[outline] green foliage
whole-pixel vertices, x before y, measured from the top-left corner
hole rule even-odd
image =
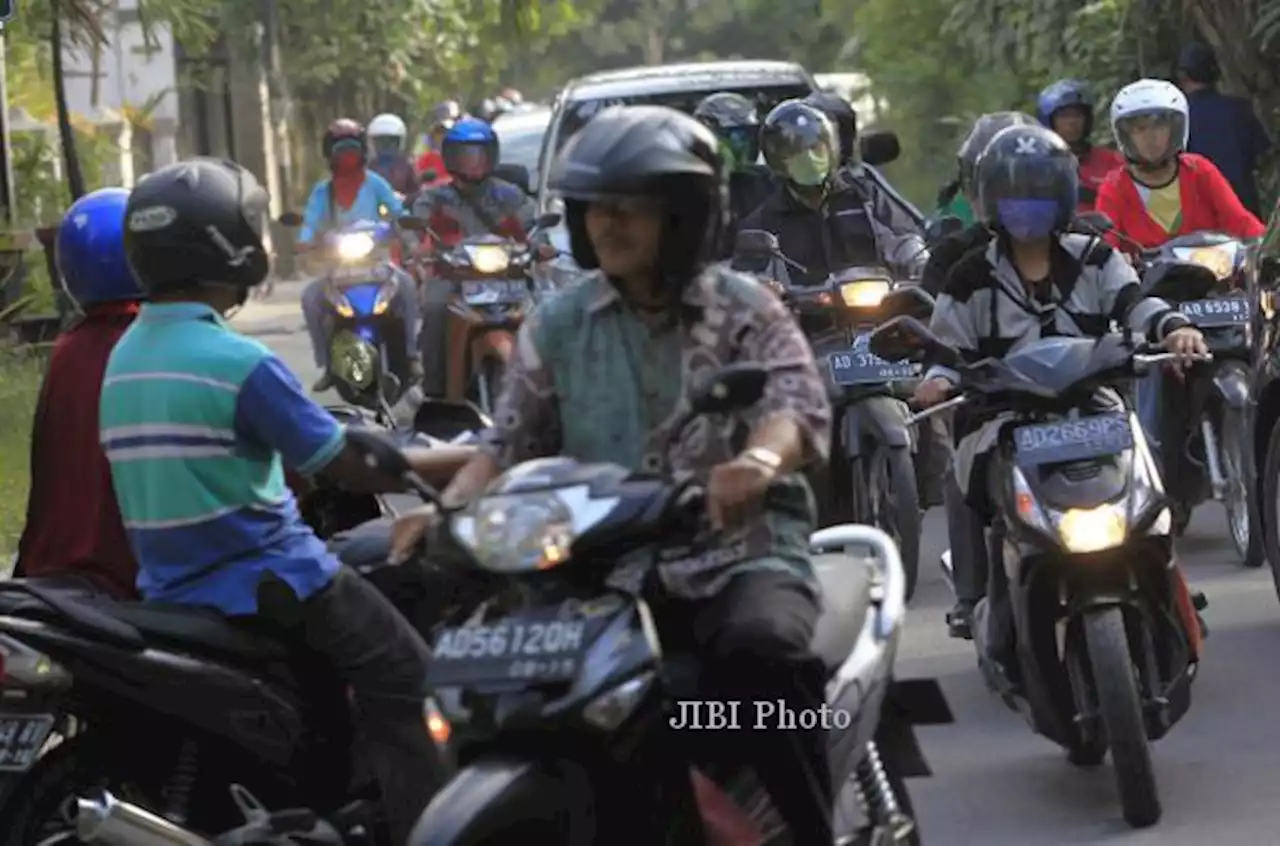
[[[44,365],[40,358],[9,348],[0,348],[0,555],[8,556],[16,551],[25,519],[29,481],[30,436]],[[0,561],[0,565],[7,567],[7,561]]]

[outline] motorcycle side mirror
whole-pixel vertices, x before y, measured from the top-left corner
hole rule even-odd
[[[1112,231],[1115,227],[1114,223],[1106,213],[1094,210],[1081,213],[1077,215],[1075,219],[1076,223],[1083,227],[1088,229],[1099,235]]]
[[[918,318],[902,315],[885,322],[872,332],[869,342],[869,348],[873,354],[887,361],[895,362],[904,361],[920,362],[930,357],[945,365],[953,363],[959,358],[954,350],[944,344]]]
[[[421,219],[410,215],[406,215],[397,219],[397,223],[400,229],[419,232],[426,232],[428,229],[428,223]]]
[[[743,255],[771,255],[780,252],[780,245],[777,237],[774,233],[763,230],[742,230],[735,236],[734,252]]]
[[[535,221],[535,226],[537,229],[544,230],[552,228],[558,225],[562,219],[562,215],[558,212],[548,212],[539,216]]]
[[[931,318],[935,304],[933,296],[917,285],[903,285],[888,292],[881,301],[881,312],[884,317],[908,316],[923,322]]]
[[[695,391],[691,400],[691,409],[694,415],[721,414],[744,409],[754,405],[763,397],[769,373],[768,369],[756,363],[737,363],[721,368],[713,374]]]
[[[933,245],[948,237],[964,229],[963,221],[955,215],[944,215],[944,216],[930,220],[926,226],[925,233],[926,242]]]
[[[379,431],[365,428],[348,428],[345,435],[347,444],[358,452],[368,467],[390,477],[403,478],[412,472],[412,468],[399,448]]]
[[[863,162],[872,166],[880,166],[897,160],[901,154],[901,146],[898,136],[893,131],[878,131],[865,134],[859,140],[860,155]]]
[[[301,226],[303,222],[303,218],[300,214],[293,212],[284,212],[277,221],[283,226],[291,228],[296,228]]]

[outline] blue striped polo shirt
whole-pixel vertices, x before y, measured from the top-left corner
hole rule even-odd
[[[343,429],[331,415],[306,395],[296,376],[264,346],[232,329],[217,312],[202,303],[148,303],[114,349],[105,372],[100,409],[101,440],[112,471],[113,483],[130,542],[139,563],[138,590],[149,600],[213,607],[229,615],[255,613],[258,583],[266,572],[276,573],[303,599],[328,585],[340,565],[301,517],[296,501],[285,482],[282,461],[306,475],[320,470],[340,453],[345,443]]]

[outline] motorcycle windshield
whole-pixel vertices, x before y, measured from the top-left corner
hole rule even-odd
[[[1003,361],[994,388],[1045,397],[1061,396],[1079,384],[1108,371],[1113,371],[1130,358],[1132,353],[1119,336],[1105,336],[1100,339],[1061,337],[1046,338],[1030,343],[1007,356]]]

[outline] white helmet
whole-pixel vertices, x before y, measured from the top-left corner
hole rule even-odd
[[[1120,150],[1130,161],[1152,165],[1161,165],[1186,148],[1189,136],[1189,106],[1185,95],[1176,85],[1162,80],[1142,79],[1128,85],[1115,94],[1110,106],[1110,124]],[[1130,120],[1143,116],[1157,116],[1165,118],[1169,123],[1171,132],[1169,148],[1160,161],[1150,161],[1140,155],[1133,142],[1129,129]]]
[[[370,138],[379,137],[395,137],[403,140],[407,135],[407,128],[405,122],[398,116],[388,113],[384,113],[373,118],[367,129],[367,134]]]

